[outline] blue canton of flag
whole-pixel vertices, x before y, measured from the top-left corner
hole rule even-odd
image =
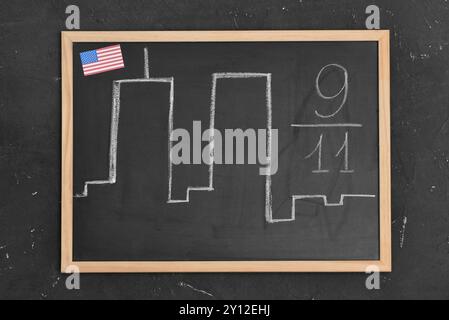
[[[91,50],[93,51],[89,51],[81,53],[81,60],[83,65],[93,63],[98,62],[98,58],[97,55],[96,50]]]

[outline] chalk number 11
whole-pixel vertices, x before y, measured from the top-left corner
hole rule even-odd
[[[343,169],[340,170],[341,173],[349,174],[354,173],[354,170],[351,170],[349,166],[349,132],[345,132],[345,139],[343,144],[335,156],[338,157],[342,156],[344,161]],[[317,168],[311,172],[316,173],[329,173],[329,170],[323,169],[322,164],[322,152],[323,140],[324,134],[321,134],[318,142],[314,150],[310,154],[305,157],[305,159],[309,159],[316,155],[317,155]]]

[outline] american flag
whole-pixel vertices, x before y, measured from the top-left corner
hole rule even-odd
[[[107,72],[113,70],[120,69],[125,67],[121,49],[121,45],[116,45],[94,50],[88,51],[80,53],[80,55],[84,73],[85,76],[90,76],[96,74]]]

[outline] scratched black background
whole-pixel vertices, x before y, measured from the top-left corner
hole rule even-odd
[[[194,0],[138,1],[56,1],[2,1],[0,8],[0,298],[51,299],[108,298],[183,299],[326,299],[449,298],[449,186],[448,182],[449,166],[449,92],[449,3],[434,0],[354,1],[307,0],[299,1],[198,1]],[[226,274],[202,275],[83,275],[80,291],[70,292],[65,289],[65,277],[59,273],[60,239],[60,50],[59,32],[65,29],[65,7],[70,4],[80,5],[82,30],[179,30],[312,29],[363,29],[365,25],[365,8],[371,3],[381,7],[382,28],[392,30],[392,117],[393,201],[393,251],[394,273],[382,275],[381,291],[365,290],[365,276],[358,274],[288,274],[230,275]]]

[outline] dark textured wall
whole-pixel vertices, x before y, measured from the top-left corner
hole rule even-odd
[[[25,1],[14,0],[0,2],[0,298],[54,299],[59,298],[147,298],[263,299],[388,298],[449,298],[449,144],[446,140],[449,136],[449,4],[439,0],[394,0],[390,1],[330,0],[245,0],[215,1],[182,0],[64,1],[56,0]],[[371,292],[365,289],[365,274],[333,274],[183,275],[82,275],[81,291],[71,292],[65,289],[65,277],[59,273],[60,231],[60,31],[65,29],[65,7],[71,3],[81,6],[81,30],[171,30],[320,29],[363,29],[365,25],[365,7],[373,2],[381,8],[382,28],[392,30],[392,97],[393,227],[394,273],[382,275],[382,290]]]

